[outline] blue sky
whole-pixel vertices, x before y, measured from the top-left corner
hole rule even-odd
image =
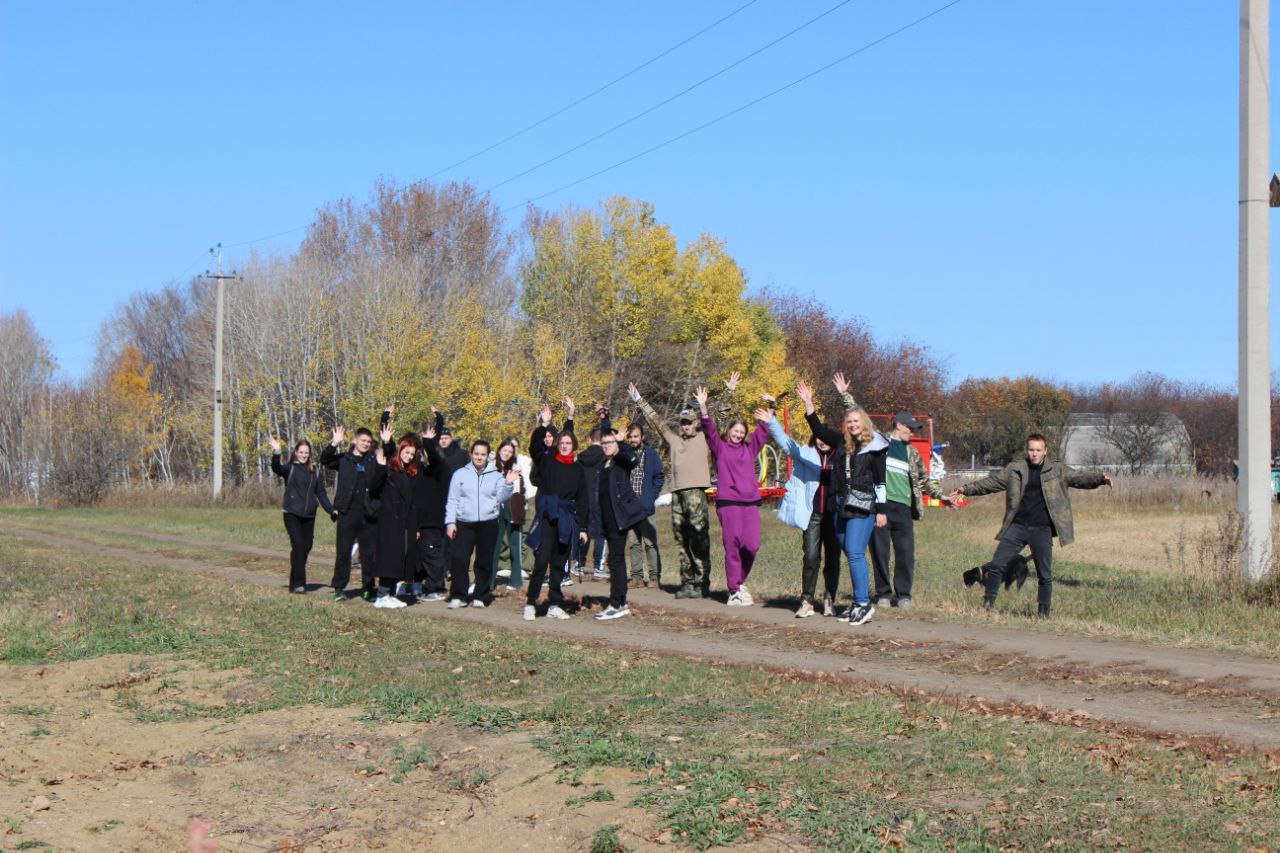
[[[687,139],[539,202],[588,206],[615,193],[649,200],[684,242],[706,231],[724,240],[755,286],[792,291],[824,301],[839,314],[866,318],[880,338],[924,340],[948,363],[952,377],[1033,373],[1073,382],[1116,380],[1150,368],[1183,379],[1229,384],[1236,376],[1238,4],[1217,0],[1047,3],[965,0],[831,70]],[[209,246],[252,240],[305,225],[319,205],[348,195],[363,200],[379,175],[406,182],[425,177],[589,92],[744,4],[746,0],[699,3],[260,3],[0,4],[0,310],[27,309],[71,377],[89,369],[97,326],[124,298],[204,270]],[[492,192],[508,208],[599,170],[759,96],[942,6],[947,0],[853,0],[792,37],[627,127]],[[835,5],[839,0],[761,0],[603,94],[437,179],[468,179],[484,190],[649,107]],[[249,251],[291,252],[302,235],[297,231],[227,251],[232,265]]]

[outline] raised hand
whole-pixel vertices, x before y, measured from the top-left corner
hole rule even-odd
[[[706,405],[708,398],[708,392],[706,386],[698,386],[694,392],[694,398],[701,410],[702,414],[706,415]]]
[[[796,385],[796,394],[803,402],[806,409],[806,413],[811,413],[814,411],[813,400],[813,389],[808,383],[801,381]]]
[[[771,410],[763,408],[757,408],[754,413],[755,418],[762,423],[767,423],[772,420],[773,414]]]
[[[552,411],[549,404],[544,404],[539,415],[542,426],[546,427],[551,424],[552,416]]]
[[[832,380],[837,392],[843,395],[849,392],[850,383],[842,372],[837,372],[834,375]]]
[[[280,441],[273,437],[269,437],[269,443],[272,449],[273,453],[278,454],[281,452],[282,446]]]
[[[573,419],[576,411],[576,407],[573,401],[567,394],[563,399],[568,414],[568,418]]]
[[[379,435],[381,442],[385,444],[391,440],[393,433],[391,424],[387,423],[380,428]]]
[[[735,391],[740,381],[741,376],[739,371],[733,371],[730,376],[729,379],[725,381],[725,387],[731,393]]]
[[[335,447],[339,446],[345,439],[345,428],[341,426],[336,426],[334,429],[332,434],[331,445]]]
[[[514,486],[519,481],[520,473],[517,468],[513,466],[507,473],[505,476],[506,481]]]
[[[385,407],[383,411],[389,414],[394,414],[395,408],[394,404]]]
[[[641,395],[635,383],[633,382],[629,382],[627,388],[627,392],[629,397],[633,402],[637,402],[641,399]]]
[[[424,429],[421,435],[422,438],[428,440],[434,439],[438,436],[433,424]]]
[[[766,393],[762,393],[760,398],[771,404],[771,408],[777,402],[777,398],[774,395]]]

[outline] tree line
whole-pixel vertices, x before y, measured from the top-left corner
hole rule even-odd
[[[526,434],[541,403],[568,395],[625,409],[625,385],[634,380],[665,417],[691,406],[693,389],[738,369],[745,377],[736,394],[716,401],[722,412],[748,415],[764,392],[780,395],[803,377],[824,390],[820,405],[833,417],[840,404],[825,378],[840,370],[852,377],[854,395],[869,411],[931,413],[952,465],[1003,464],[1018,451],[1027,432],[1040,431],[1057,441],[1072,411],[1172,412],[1187,425],[1201,473],[1227,473],[1235,444],[1235,397],[1232,391],[1145,374],[1123,383],[1077,388],[1034,376],[965,379],[952,386],[944,361],[923,342],[880,340],[867,320],[842,316],[838,307],[788,293],[750,292],[746,274],[723,242],[705,233],[682,247],[648,202],[612,197],[593,209],[527,210],[519,223],[508,223],[491,199],[469,184],[380,181],[366,200],[341,199],[319,210],[296,253],[248,256],[227,288],[224,343],[224,476],[233,483],[265,478],[269,437],[323,439],[334,424],[368,425],[383,406],[395,404],[401,425],[426,422],[433,405],[446,412],[457,435],[496,437]],[[210,472],[214,286],[200,277],[132,295],[102,323],[93,372],[77,382],[59,376],[49,345],[22,310],[0,315],[0,491],[12,498],[92,503],[112,489],[207,480]],[[802,417],[793,426],[805,438]]]

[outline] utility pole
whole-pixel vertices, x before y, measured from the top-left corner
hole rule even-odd
[[[216,257],[216,274],[205,273],[204,277],[216,281],[215,349],[214,354],[213,447],[212,482],[212,493],[215,500],[219,499],[222,488],[223,452],[222,409],[223,405],[223,371],[222,367],[223,349],[224,281],[239,278],[234,273],[227,275],[222,274],[221,254],[222,246],[219,242],[215,247],[210,249],[210,254]]]
[[[1260,582],[1270,569],[1271,555],[1270,421],[1269,244],[1269,0],[1240,0],[1239,308],[1238,511],[1245,524],[1246,538],[1242,554],[1244,580],[1248,583]]]

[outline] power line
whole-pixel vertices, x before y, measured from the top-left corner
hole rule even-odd
[[[593,136],[523,171],[509,177],[489,187],[485,192],[490,192],[542,168],[622,128],[680,98],[787,39],[852,2],[854,0],[841,0],[838,3],[798,26],[669,97]]]
[[[529,204],[566,190],[632,162],[708,128],[833,68],[882,43],[920,24],[958,4],[962,0],[953,0],[944,5],[810,72],[784,85],[686,131],[588,175],[531,198],[520,204],[504,209],[503,213],[515,211]]]
[[[540,126],[592,98],[647,67],[708,32],[758,2],[760,0],[750,0],[705,27],[619,76],[552,113],[488,146],[427,176],[424,180],[429,180],[441,174],[466,163]],[[305,230],[311,223],[266,236],[224,245],[225,249],[250,245]]]
[[[758,2],[758,0],[749,1],[698,31],[637,66],[559,109],[491,144],[427,176],[426,180],[432,179],[501,146],[538,127],[596,96],[640,71],[708,32]]]

